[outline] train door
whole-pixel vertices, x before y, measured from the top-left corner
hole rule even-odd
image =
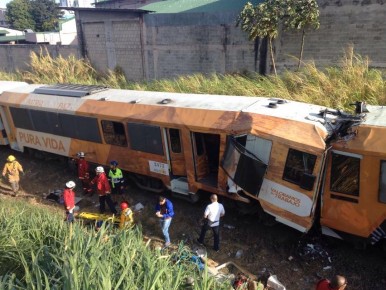
[[[251,194],[258,196],[269,162],[272,146],[272,141],[249,134],[235,137],[231,136],[228,137],[226,150],[222,162],[222,167],[229,176],[228,185],[228,192],[236,192],[242,189]]]
[[[183,149],[181,139],[180,130],[178,129],[169,128],[167,130],[168,148],[170,161],[171,171],[172,177],[186,176],[186,169],[185,158],[183,153]]]
[[[325,184],[322,195],[321,219],[322,229],[324,234],[339,237],[330,229],[354,233],[362,230],[367,227],[367,222],[360,204],[360,171],[363,160],[363,155],[335,150],[329,152]]]
[[[196,181],[212,187],[217,187],[218,177],[219,159],[220,135],[216,134],[202,133],[196,132],[192,132],[192,140],[194,160],[195,172],[195,177]]]
[[[6,126],[9,131],[8,124],[3,121],[6,121],[4,109],[4,107],[0,106],[0,145],[8,145],[9,143],[9,139],[8,141]]]

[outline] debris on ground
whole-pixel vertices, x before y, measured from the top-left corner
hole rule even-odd
[[[276,275],[272,275],[268,278],[267,285],[268,289],[277,290],[286,290],[285,286],[279,281]]]
[[[297,249],[297,253],[303,260],[312,261],[317,260],[326,263],[326,262],[331,263],[332,261],[330,256],[326,249],[321,245],[316,243],[314,244],[308,243],[303,245],[300,241]]]

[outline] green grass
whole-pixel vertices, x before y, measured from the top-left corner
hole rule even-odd
[[[24,201],[2,199],[0,205],[0,289],[110,289],[161,289],[170,290],[183,288],[186,277],[193,277],[196,282],[192,289],[229,289],[229,285],[225,284],[220,285],[204,271],[198,271],[197,266],[185,258],[191,254],[188,248],[181,244],[175,253],[167,254],[152,250],[143,240],[140,227],[129,231],[121,231],[116,229],[111,225],[104,226],[97,232],[92,228],[83,226],[79,222],[69,225],[63,221],[63,214],[46,207],[35,204],[29,204]]]
[[[0,72],[0,79],[7,80],[22,80],[32,83],[52,84],[57,83],[97,84],[115,88],[149,91],[156,91],[229,95],[274,97],[316,104],[335,108],[346,109],[350,108],[349,104],[358,101],[365,101],[370,104],[377,105],[386,105],[386,88],[385,77],[382,71],[371,67],[369,59],[361,57],[354,52],[353,48],[349,48],[342,57],[339,65],[322,69],[318,68],[314,63],[304,63],[301,69],[295,72],[287,71],[278,76],[272,76],[264,77],[255,73],[222,75],[214,74],[207,76],[200,74],[179,77],[172,80],[157,80],[149,82],[132,83],[126,81],[122,69],[118,67],[114,70],[105,75],[98,74],[86,60],[79,60],[72,56],[66,58],[60,57],[52,58],[43,50],[39,54],[31,53],[30,70],[11,74]]]

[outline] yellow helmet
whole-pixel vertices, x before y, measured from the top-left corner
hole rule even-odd
[[[13,155],[9,155],[7,159],[8,162],[12,162],[16,160],[16,159]]]

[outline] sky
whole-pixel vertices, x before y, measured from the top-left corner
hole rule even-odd
[[[5,8],[7,3],[11,1],[12,0],[0,0],[0,8]]]

